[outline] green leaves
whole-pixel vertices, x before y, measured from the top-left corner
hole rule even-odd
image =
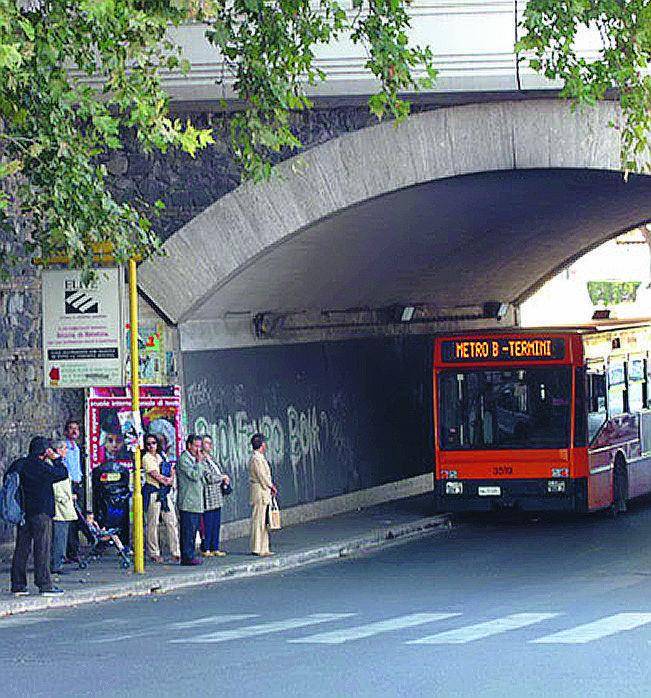
[[[353,24],[352,39],[354,43],[361,43],[367,46],[369,57],[366,66],[380,82],[380,92],[376,95],[372,96],[369,103],[371,111],[380,119],[388,115],[394,117],[398,123],[406,118],[410,110],[410,104],[399,97],[400,93],[431,88],[438,72],[433,66],[433,56],[430,47],[409,47],[407,33],[410,26],[410,19],[406,9],[406,3],[401,0],[369,0],[368,12],[364,15],[360,13]],[[424,72],[423,76],[415,79],[413,72],[419,69]]]
[[[98,242],[112,242],[118,260],[124,261],[137,252],[142,256],[158,252],[161,244],[151,229],[147,206],[141,202],[117,203],[108,190],[106,169],[96,163],[97,154],[122,147],[121,135],[126,128],[133,128],[145,149],[178,147],[193,155],[212,142],[212,133],[168,118],[168,97],[159,84],[158,65],[164,65],[167,27],[187,17],[188,7],[176,8],[168,2],[140,0],[82,0],[74,4],[64,0],[50,0],[46,12],[20,13],[15,2],[0,0],[0,113],[4,121],[0,123],[0,185],[4,191],[0,197],[0,223],[8,223],[8,202],[12,202],[12,213],[32,222],[35,251],[44,257],[63,252],[70,256],[72,265],[88,269],[92,263],[92,248]],[[97,88],[75,81],[69,69],[74,64],[86,75],[102,77],[105,84]],[[182,71],[190,68],[186,60],[176,59]]]
[[[651,83],[648,73],[651,56],[651,3],[647,0],[529,0],[522,25],[526,33],[515,48],[525,53],[532,68],[549,79],[559,79],[563,82],[562,96],[572,99],[578,105],[592,105],[605,97],[610,89],[617,92],[622,110],[622,121],[616,125],[621,134],[621,159],[624,172],[651,170],[648,139],[651,128]],[[596,56],[580,53],[581,32],[591,31],[599,36],[601,45]]]
[[[191,65],[166,34],[170,26],[189,21],[203,22],[207,38],[225,61],[224,73],[243,108],[228,118],[227,137],[233,154],[247,179],[268,179],[275,154],[302,147],[292,128],[292,114],[312,107],[305,88],[320,83],[326,76],[314,58],[319,47],[346,35],[368,53],[367,67],[377,80],[378,93],[369,99],[370,110],[379,118],[405,119],[410,107],[400,94],[430,87],[436,76],[430,48],[409,47],[407,0],[355,0],[353,9],[334,0],[129,0],[50,0],[21,11],[15,0],[0,0],[0,224],[10,222],[8,209],[33,225],[31,245],[42,258],[61,251],[69,255],[73,266],[90,269],[96,242],[111,242],[119,262],[136,253],[143,257],[160,252],[160,244],[148,216],[160,210],[160,201],[150,208],[142,202],[117,203],[108,190],[106,168],[96,161],[100,153],[121,148],[124,130],[133,130],[143,150],[178,148],[193,156],[215,142],[213,132],[169,116],[169,98],[160,85],[160,71],[190,72]],[[76,80],[70,66],[92,80]]]
[[[0,70],[6,69],[7,70],[15,70],[20,66],[22,59],[18,44],[0,44]]]
[[[641,284],[641,281],[587,281],[588,292],[592,303],[595,306],[602,303],[607,307],[624,302],[635,302],[637,291]]]
[[[23,165],[22,161],[18,159],[17,159],[0,163],[0,178],[7,177],[17,173],[22,169]]]
[[[363,45],[369,56],[366,66],[377,79],[380,91],[369,99],[369,108],[379,119],[389,116],[401,121],[409,114],[410,104],[399,97],[402,93],[431,87],[436,76],[430,48],[409,47],[407,34],[411,23],[404,0],[361,0],[354,5],[356,13],[350,13],[335,0],[321,0],[318,4],[310,0],[233,0],[233,4],[209,3],[213,13],[206,36],[226,60],[226,72],[236,94],[243,103],[243,108],[230,122],[230,138],[235,156],[243,168],[244,176],[257,181],[268,176],[270,171],[269,160],[276,152],[301,147],[292,131],[290,113],[310,108],[311,103],[305,93],[306,86],[319,84],[326,76],[314,61],[317,48],[347,34],[354,43]]]

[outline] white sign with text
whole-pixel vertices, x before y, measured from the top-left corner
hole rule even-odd
[[[97,269],[95,279],[88,283],[82,283],[82,272],[74,270],[44,270],[42,275],[43,319],[43,343],[45,386],[52,388],[71,388],[117,386],[124,385],[123,360],[123,328],[122,305],[123,291],[121,270],[117,268]]]

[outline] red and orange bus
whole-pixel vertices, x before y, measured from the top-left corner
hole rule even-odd
[[[438,337],[434,342],[435,496],[439,511],[486,511],[503,508],[537,511],[551,510],[585,512],[612,507],[613,511],[624,511],[628,499],[651,492],[651,376],[651,324],[628,321],[555,330],[522,330],[477,332]]]

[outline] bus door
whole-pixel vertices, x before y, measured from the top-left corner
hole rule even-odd
[[[647,493],[651,490],[651,470],[648,456],[644,455],[642,444],[642,419],[647,401],[647,360],[644,354],[631,354],[628,358],[626,369],[626,401],[627,413],[626,424],[628,431],[627,442],[623,450],[626,454],[628,495],[632,498]]]
[[[606,368],[603,360],[588,362],[587,370],[588,442],[589,446],[588,455],[589,471],[588,484],[588,509],[592,510],[609,506],[612,501],[612,455],[609,447],[603,438],[603,434],[608,418],[608,399]]]

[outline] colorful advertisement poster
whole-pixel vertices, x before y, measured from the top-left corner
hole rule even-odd
[[[147,321],[140,321],[138,333],[139,366],[141,385],[164,385],[166,381],[166,355],[164,345],[164,327],[163,323]],[[125,372],[128,377],[131,371],[130,350],[130,328],[127,324],[125,343],[126,350],[125,355]]]
[[[52,388],[75,388],[97,386],[124,385],[123,358],[122,276],[120,268],[102,268],[96,270],[96,277],[89,283],[82,282],[82,272],[75,270],[44,270],[42,275],[43,331],[43,345],[45,386]]]
[[[111,388],[91,388],[88,393],[87,404],[87,451],[91,470],[98,465],[107,461],[114,461],[130,464],[132,460],[132,449],[134,444],[134,436],[140,429],[137,417],[134,421],[131,406],[131,394],[128,388],[115,387]],[[183,449],[183,439],[181,423],[181,395],[179,386],[142,386],[140,393],[140,424],[143,432],[156,434],[159,438],[164,452],[170,462],[175,463]]]

